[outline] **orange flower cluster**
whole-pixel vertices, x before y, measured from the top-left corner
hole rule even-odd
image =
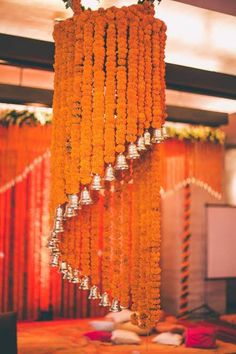
[[[153,70],[154,74],[152,78],[153,98],[153,119],[152,124],[153,128],[160,128],[162,124],[162,99],[161,94],[162,86],[160,62],[161,49],[160,38],[161,21],[156,21],[153,25],[152,29],[153,33],[152,39],[153,43],[152,42],[153,52]]]
[[[152,27],[151,23],[145,23],[148,21],[144,21],[144,32],[145,54],[145,114],[146,118],[145,123],[145,129],[149,128],[153,118],[152,113],[153,98],[152,93],[152,60],[153,62],[152,53]]]
[[[126,127],[127,113],[126,109],[127,105],[127,96],[126,92],[127,80],[127,67],[126,69],[127,61],[127,37],[128,25],[127,20],[124,13],[122,12],[117,20],[117,45],[118,51],[117,74],[117,106],[116,129],[116,152],[121,153],[125,151],[125,143]]]
[[[162,120],[162,124],[164,124],[167,116],[166,109],[166,99],[165,94],[166,96],[165,89],[166,91],[165,72],[165,53],[166,37],[167,39],[166,32],[167,28],[164,22],[161,22],[160,41],[160,61],[159,63],[161,71],[160,75],[161,77],[161,104]]]
[[[108,22],[107,32],[107,49],[106,53],[107,57],[106,64],[107,69],[106,76],[106,84],[105,107],[105,123],[104,138],[105,142],[104,153],[104,159],[105,163],[114,163],[115,159],[115,121],[116,95],[116,29],[114,21]]]
[[[144,37],[144,33],[142,25],[141,26],[141,22],[138,29],[138,42],[139,46],[138,53],[138,135],[141,137],[144,131],[145,115],[145,56]]]
[[[137,136],[137,124],[138,110],[137,101],[138,95],[137,97],[138,92],[137,88],[138,82],[138,31],[139,23],[136,19],[132,21],[132,18],[130,21],[129,33],[128,48],[128,74],[127,97],[127,127],[126,140],[131,143],[135,143]]]
[[[116,155],[125,152],[129,143],[135,143],[138,137],[143,135],[144,129],[160,127],[164,123],[165,111],[164,79],[165,69],[164,62],[165,26],[161,21],[154,18],[154,7],[150,1],[128,7],[94,11],[86,10],[82,12],[78,0],[73,0],[73,7],[75,14],[72,18],[56,25],[54,33],[56,47],[55,62],[54,126],[52,148],[52,211],[59,204],[65,204],[68,194],[79,194],[84,185],[89,188],[93,175],[103,176],[106,164],[114,164]],[[158,165],[151,164],[151,153],[147,153],[146,157],[130,166],[133,171],[127,179],[124,175],[113,184],[105,185],[104,210],[103,214],[94,197],[95,205],[83,207],[79,214],[79,222],[68,221],[60,245],[64,259],[76,269],[79,265],[82,275],[89,276],[93,284],[102,286],[102,291],[108,292],[112,299],[118,298],[123,306],[129,306],[132,301],[140,325],[146,325],[148,320],[153,322],[158,318],[159,304],[159,283],[155,289],[153,282],[159,279],[159,255],[155,256],[159,243],[160,236],[159,221],[159,178],[152,179],[151,168],[159,175]],[[148,185],[152,185],[151,200],[147,197],[146,189]],[[102,247],[102,258],[97,253],[98,247]]]
[[[93,209],[91,215],[91,241],[92,239],[91,246],[91,279],[92,285],[99,285],[100,280],[99,273],[100,272],[99,265],[99,258],[98,254],[99,246],[99,234],[100,208],[100,204],[98,201],[93,207]]]
[[[83,44],[84,48],[84,67],[82,79],[82,95],[81,99],[82,115],[81,125],[80,144],[80,171],[81,183],[85,185],[91,183],[91,166],[92,144],[92,109],[93,87],[93,40],[94,22],[87,21],[84,26],[84,39]]]
[[[92,156],[92,173],[95,174],[103,175],[104,163],[104,139],[103,135],[104,131],[104,87],[105,73],[103,69],[105,61],[105,23],[104,18],[101,16],[95,19],[93,48],[94,60],[93,70],[94,78],[93,83],[94,87],[93,98],[92,125],[92,143],[93,147]]]

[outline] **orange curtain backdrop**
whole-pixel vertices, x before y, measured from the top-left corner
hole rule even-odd
[[[195,183],[202,187],[216,192],[222,194],[223,169],[224,157],[224,146],[218,143],[184,140],[172,139],[168,139],[161,146],[161,151],[162,157],[161,159],[163,172],[162,177],[162,186],[165,192],[172,191],[183,182],[190,183]]]
[[[0,126],[0,189],[6,184],[16,179],[15,178],[23,173],[26,167],[30,166],[34,160],[44,154],[50,147],[51,133],[51,126],[48,125],[44,126],[24,126],[20,127],[16,125],[8,128]]]
[[[19,319],[37,319],[39,309],[46,310],[52,304],[55,317],[83,317],[101,315],[101,311],[96,304],[90,304],[87,299],[87,292],[83,293],[73,284],[62,281],[56,269],[49,269],[49,251],[45,248],[49,231],[49,217],[50,155],[45,153],[50,147],[51,126],[21,127],[12,126],[8,128],[0,128],[0,169],[1,173],[0,196],[0,312],[17,310]],[[209,143],[193,143],[171,139],[160,147],[162,153],[163,169],[162,187],[168,191],[180,182],[189,177],[194,177],[207,183],[214,189],[221,192],[222,161],[223,149],[220,145]],[[107,199],[107,195],[101,196],[96,207],[100,221],[96,236],[101,247],[101,234],[108,232],[106,220],[116,212],[114,208],[109,210],[106,203],[114,204],[126,199],[126,207],[131,209],[131,219],[126,220],[126,213],[118,216],[126,229],[136,214],[135,205],[143,202],[136,199],[134,191],[135,185],[129,183],[132,176],[127,176],[129,188],[117,193],[112,201]],[[142,188],[145,196],[151,176],[147,176]],[[130,230],[127,228],[127,245],[130,238]],[[126,282],[124,273],[124,284],[121,288],[125,291]],[[11,181],[11,185],[6,188],[2,187]],[[126,257],[126,249],[122,252],[122,257]],[[134,165],[134,180],[136,175],[136,169]],[[145,171],[141,170],[141,175],[145,176]]]

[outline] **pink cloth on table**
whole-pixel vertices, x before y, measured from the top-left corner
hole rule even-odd
[[[202,327],[198,326],[199,327],[191,327],[186,330],[186,336],[185,343],[186,347],[193,348],[199,348],[212,349],[216,348],[216,332],[214,328],[205,327],[201,326]]]
[[[88,332],[83,335],[85,336],[90,339],[90,340],[95,341],[110,342],[111,340],[111,332],[103,331],[91,331],[93,332]]]

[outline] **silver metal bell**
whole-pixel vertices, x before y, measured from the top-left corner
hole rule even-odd
[[[98,191],[102,189],[101,179],[100,175],[96,174],[97,175],[94,175],[91,186],[91,190],[93,190]]]
[[[85,186],[81,193],[80,202],[81,205],[91,205],[93,202],[88,189]]]
[[[62,279],[64,280],[68,280],[67,277],[68,270],[66,270],[62,273],[63,275]]]
[[[52,267],[58,267],[59,265],[59,255],[53,255],[51,259],[51,262],[50,263]]]
[[[115,170],[127,170],[129,167],[126,161],[126,159],[124,155],[125,154],[120,153],[117,157],[115,166]]]
[[[56,247],[57,246],[59,242],[58,238],[58,234],[53,231],[52,231],[48,239],[47,248],[51,249]]]
[[[120,312],[121,310],[120,303],[118,299],[113,299],[112,302],[110,309],[110,312]]]
[[[51,230],[50,238],[55,241],[59,242],[58,238],[58,234],[56,232],[52,231]]]
[[[155,128],[153,132],[152,143],[160,143],[164,140],[162,135],[162,131],[161,128]]]
[[[77,215],[75,209],[69,204],[71,203],[67,203],[65,210],[64,217],[65,218],[71,218]]]
[[[78,269],[74,269],[73,272],[73,276],[71,280],[72,283],[76,284],[80,283],[79,272],[79,270]]]
[[[69,195],[68,196],[69,202],[69,206],[73,208],[75,210],[81,209],[80,208],[79,201],[79,198],[77,194],[71,194]]]
[[[56,219],[54,223],[54,227],[53,232],[57,233],[61,233],[64,232],[63,224],[62,220],[58,220]]]
[[[62,220],[63,218],[64,211],[61,205],[59,205],[56,209],[55,214],[55,218],[58,220]]]
[[[128,158],[126,159],[129,159],[134,160],[139,158],[140,156],[140,154],[138,152],[137,147],[134,143],[130,143],[128,147],[128,153],[126,157]]]
[[[57,246],[57,242],[55,240],[51,239],[49,239],[47,244],[47,248],[50,249],[52,249],[56,247]]]
[[[64,280],[68,280],[70,283],[73,277],[72,269],[70,265],[68,263],[67,268],[67,269],[63,274],[63,278]]]
[[[137,145],[137,149],[139,152],[143,152],[147,150],[145,145],[144,138],[145,137],[141,136],[138,138]]]
[[[67,262],[63,261],[61,261],[59,268],[59,272],[63,273],[64,274],[67,270]]]
[[[147,129],[144,134],[144,143],[146,146],[150,146],[151,144],[151,135],[149,131]]]
[[[90,288],[90,292],[88,298],[90,300],[95,300],[100,299],[100,296],[98,287],[95,285],[94,285]]]
[[[71,270],[69,271],[67,271],[66,276],[66,280],[69,280],[67,281],[72,282],[73,276],[73,274]]]
[[[107,292],[105,292],[101,295],[101,299],[99,303],[99,306],[104,307],[109,307],[110,305],[109,296]]]
[[[110,163],[106,168],[104,178],[105,181],[111,182],[115,180],[116,178],[115,179],[114,169]]]
[[[51,249],[51,254],[52,256],[57,255],[59,256],[60,254],[60,248],[59,250],[58,245],[55,245],[55,247]]]
[[[89,278],[88,276],[84,276],[81,281],[79,288],[82,290],[89,290]]]
[[[168,134],[166,126],[163,125],[161,128],[162,135],[163,139],[167,139],[168,138]]]

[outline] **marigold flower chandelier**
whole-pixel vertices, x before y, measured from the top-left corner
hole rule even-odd
[[[140,4],[119,8],[112,7],[106,10],[101,8],[97,11],[86,10],[82,11],[80,1],[73,0],[72,5],[74,13],[73,17],[56,24],[54,32],[55,46],[55,79],[54,83],[52,157],[52,177],[51,208],[54,222],[48,245],[52,252],[51,265],[59,268],[64,279],[76,284],[83,290],[88,290],[90,299],[99,301],[100,306],[107,307],[112,311],[118,311],[123,307],[131,307],[134,311],[133,322],[144,328],[158,320],[160,311],[160,169],[158,144],[167,138],[165,124],[165,73],[164,52],[166,37],[166,25],[160,20],[154,18],[154,6],[152,1],[144,1]]]

